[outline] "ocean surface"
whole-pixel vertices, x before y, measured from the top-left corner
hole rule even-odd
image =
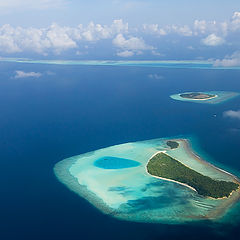
[[[54,175],[53,168],[55,164],[65,158],[113,145],[163,137],[186,135],[193,136],[208,157],[220,165],[227,166],[226,170],[236,173],[240,172],[240,121],[222,116],[224,111],[240,109],[240,97],[218,104],[200,104],[172,100],[169,96],[175,93],[193,91],[231,91],[240,92],[240,71],[236,69],[214,69],[161,67],[85,65],[63,65],[30,63],[0,62],[0,130],[1,198],[0,239],[6,240],[11,239],[69,239],[127,239],[202,239],[238,239],[240,232],[240,223],[225,225],[221,228],[211,228],[206,225],[171,225],[138,223],[121,221],[103,214],[86,201],[67,189]],[[14,78],[16,69],[26,72],[39,72],[43,75],[38,78]]]

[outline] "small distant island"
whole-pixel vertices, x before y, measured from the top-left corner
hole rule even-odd
[[[223,181],[215,180],[207,176],[205,176],[186,166],[177,160],[166,154],[161,152],[153,156],[149,161],[147,165],[147,169],[148,173],[154,176],[167,180],[174,181],[180,184],[185,185],[190,188],[196,191],[201,195],[205,197],[210,197],[218,199],[230,196],[232,192],[237,190],[239,186],[238,184],[233,182],[227,181]]]
[[[187,92],[177,93],[169,96],[173,99],[178,101],[182,101],[208,104],[218,104],[227,101],[236,97],[240,96],[240,93],[235,92],[219,91],[209,91],[195,92],[191,91],[193,92]]]
[[[192,92],[190,93],[183,93],[179,95],[180,97],[193,100],[206,100],[211,99],[217,97],[217,95],[204,93],[198,92]]]
[[[172,149],[175,149],[179,147],[179,143],[175,141],[171,140],[169,140],[168,142],[167,140],[167,144],[166,142],[167,146],[168,146]]]

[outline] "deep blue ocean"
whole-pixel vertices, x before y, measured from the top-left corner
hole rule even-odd
[[[221,104],[203,104],[175,101],[168,96],[172,94],[187,91],[240,91],[240,70],[177,69],[141,67],[84,66],[8,63],[0,62],[0,180],[1,184],[0,207],[0,240],[32,240],[45,239],[71,240],[82,239],[130,240],[185,239],[239,239],[240,233],[240,223],[235,226],[224,226],[224,229],[217,230],[201,225],[169,225],[136,223],[121,221],[103,214],[83,199],[67,189],[63,184],[58,181],[53,172],[53,165],[65,158],[109,146],[127,142],[180,135],[190,135],[195,137],[204,151],[217,162],[224,165],[229,169],[240,172],[240,120],[223,117],[223,111],[240,109],[240,98],[236,98]],[[14,78],[15,70],[41,72],[42,76],[38,78]]]

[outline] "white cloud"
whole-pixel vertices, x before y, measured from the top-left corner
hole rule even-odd
[[[158,30],[158,24],[143,24],[143,28],[145,31],[149,31],[154,33],[158,32],[159,28]]]
[[[20,52],[22,51],[21,49],[16,42],[14,37],[13,36],[15,31],[14,27],[13,29],[10,25],[5,25],[0,28],[0,50],[1,52],[12,53]]]
[[[173,33],[175,33],[181,36],[192,37],[190,36],[196,35],[194,36],[205,35],[210,35],[214,34],[216,36],[226,36],[230,33],[240,30],[240,12],[235,12],[232,17],[229,21],[219,22],[218,22],[214,20],[212,21],[200,20],[197,19],[194,21],[192,26],[185,25],[181,26],[175,24],[161,27],[157,24],[143,24],[143,31],[146,33],[151,34],[155,34],[161,36],[167,35]]]
[[[228,36],[227,35],[229,31],[229,24],[226,22],[224,22],[220,24],[220,27],[222,32],[224,36]]]
[[[202,40],[203,44],[209,46],[217,46],[221,45],[225,42],[223,38],[220,37],[215,35],[216,34],[210,34],[210,35],[203,39]]]
[[[199,32],[203,34],[205,33],[207,28],[207,24],[205,20],[195,20],[194,23],[194,27],[195,31]]]
[[[17,74],[13,77],[17,79],[20,78],[27,78],[31,77],[38,78],[42,76],[42,74],[38,72],[26,72],[18,70],[19,71],[14,72]]]
[[[126,51],[118,52],[117,55],[121,57],[130,57],[134,55],[134,52],[127,50]]]
[[[49,47],[48,43],[49,45],[50,43],[50,47],[54,49],[57,52],[55,53],[59,53],[62,51],[73,48],[76,48],[77,46],[76,42],[72,39],[69,33],[70,28],[60,27],[56,24],[53,24],[48,30],[46,34],[47,39],[46,43]]]
[[[179,34],[180,35],[190,37],[188,36],[192,36],[193,33],[189,26],[185,25],[180,27],[173,25],[172,27],[172,31],[173,31]]]
[[[111,28],[107,26],[103,26],[99,24],[95,24],[92,22],[91,21],[85,29],[81,24],[79,27],[79,35],[83,35],[82,36],[84,40],[92,42],[93,41],[97,41],[97,40],[110,38],[112,33],[112,29]]]
[[[154,34],[162,36],[164,36],[171,33],[176,33],[182,36],[192,36],[193,34],[193,33],[190,27],[186,25],[182,26],[173,25],[164,27],[162,28],[159,27],[158,24],[143,24],[143,31],[147,33]]]
[[[233,15],[232,19],[231,24],[232,29],[235,31],[240,29],[240,12],[235,12]]]
[[[236,119],[240,120],[240,110],[235,111],[231,110],[227,111],[226,110],[223,114],[224,117],[227,117]]]
[[[219,23],[215,21],[197,20],[195,20],[193,26],[194,35],[199,36],[197,35],[202,35],[219,34],[219,35],[223,34],[223,28],[222,24],[224,23]]]
[[[204,34],[211,34],[227,36],[227,35],[235,32],[240,30],[240,12],[236,12],[235,11],[230,21],[219,22],[215,21],[197,20],[195,20],[194,25],[194,33],[195,35]]]
[[[91,21],[85,29],[82,25],[79,25],[79,30],[78,28],[79,34],[80,35],[82,35],[83,39],[87,41],[97,41],[101,39],[108,39],[113,37],[117,34],[122,33],[127,33],[128,31],[128,23],[124,23],[122,19],[117,19],[119,20],[114,20],[112,24],[109,26],[107,25],[95,24],[92,22]]]
[[[144,32],[152,34],[162,35],[161,36],[167,35],[167,33],[164,29],[159,27],[158,24],[143,24],[143,28]]]
[[[124,23],[122,19],[117,19],[119,20],[114,20],[112,26],[111,24],[111,28],[114,33],[127,32],[128,32],[128,23]]]
[[[112,24],[108,26],[106,25],[95,24],[92,22],[85,27],[82,24],[74,28],[68,27],[62,27],[54,23],[50,27],[44,28],[31,28],[13,27],[7,24],[0,27],[0,52],[7,53],[15,53],[19,52],[28,51],[34,52],[45,55],[50,52],[57,54],[59,54],[66,50],[71,49],[78,48],[82,41],[93,42],[103,39],[109,39],[114,38],[117,34],[122,33],[128,33],[128,24],[123,22],[120,18],[120,20],[114,20]]]
[[[236,51],[236,52],[231,55],[232,56],[227,56],[223,59],[218,59],[214,62],[214,66],[231,67],[240,67],[240,51]]]
[[[56,24],[52,24],[49,28],[42,29],[32,28],[24,28],[18,27],[14,28],[9,25],[3,25],[0,29],[0,51],[3,52],[12,53],[26,51],[31,51],[43,54],[50,49],[56,53],[60,53],[62,51],[73,48],[76,48],[77,46],[76,42],[71,38],[71,29],[64,27],[60,27]]]
[[[153,49],[153,47],[146,44],[143,39],[135,37],[131,37],[128,39],[127,39],[122,35],[124,34],[118,34],[113,40],[113,44],[117,47],[128,50],[148,50]]]
[[[118,34],[113,40],[112,42],[114,46],[123,50],[122,52],[118,52],[117,55],[123,57],[129,57],[134,55],[135,54],[139,55],[143,53],[141,52],[144,50],[151,50],[155,49],[153,47],[146,44],[143,39],[136,37],[131,37],[128,39],[127,39],[122,35],[124,34]]]
[[[149,73],[148,78],[159,80],[164,79],[164,77],[158,74],[150,74]]]

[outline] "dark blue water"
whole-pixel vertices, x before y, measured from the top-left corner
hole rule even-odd
[[[107,156],[96,160],[94,163],[95,166],[100,168],[107,169],[120,169],[127,168],[136,167],[140,165],[140,163],[136,161],[128,159],[114,157],[108,156]]]
[[[206,226],[176,226],[123,222],[104,215],[68,189],[55,178],[53,171],[54,164],[65,158],[97,149],[126,142],[186,134],[196,136],[203,149],[216,161],[240,172],[240,121],[223,117],[222,113],[230,109],[235,110],[240,109],[240,98],[218,105],[199,104],[176,101],[169,98],[170,94],[188,91],[206,91],[213,90],[240,91],[240,71],[228,70],[168,69],[129,67],[79,66],[63,66],[4,63],[0,64],[0,168],[1,195],[0,200],[0,239],[6,240],[11,239],[35,240],[42,239],[65,239],[69,240],[76,239],[139,239],[238,239],[240,232],[240,225],[232,226],[225,226],[219,230],[215,230]],[[42,72],[43,76],[37,79],[13,79],[15,70]],[[149,73],[161,75],[163,79],[153,79],[148,77]]]

